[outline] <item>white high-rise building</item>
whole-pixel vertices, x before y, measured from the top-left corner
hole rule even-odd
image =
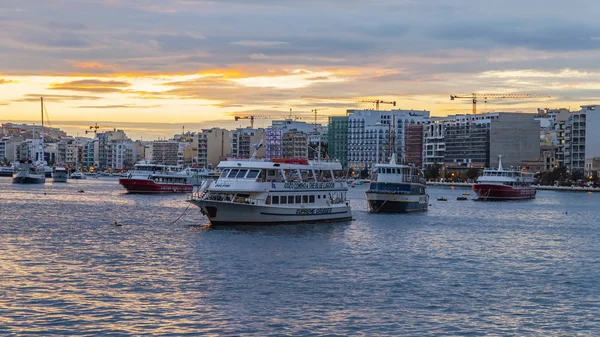
[[[355,168],[367,168],[376,163],[388,162],[395,147],[397,154],[397,161],[401,162],[403,157],[405,137],[404,136],[405,125],[412,124],[421,124],[430,116],[430,111],[398,110],[385,111],[375,110],[348,110],[349,119],[348,122],[348,166]],[[392,131],[394,134],[394,143],[393,145],[391,139]],[[391,125],[394,120],[395,125]]]
[[[585,167],[586,160],[592,160],[600,156],[600,137],[595,131],[600,129],[600,105],[584,105],[580,111],[571,113],[567,121],[564,139],[565,139],[564,156],[564,163],[567,168],[571,170],[583,170]]]

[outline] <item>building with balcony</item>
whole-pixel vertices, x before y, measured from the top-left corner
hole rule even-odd
[[[366,169],[371,167],[376,163],[389,162],[392,152],[396,151],[398,163],[405,160],[406,143],[405,132],[407,125],[424,123],[429,117],[429,111],[400,110],[383,111],[375,110],[348,110],[348,146],[348,166],[352,168]]]
[[[211,129],[204,129],[199,133],[197,135],[198,142],[197,149],[197,164],[204,168],[212,169],[216,168],[219,162],[231,154],[232,146],[231,131],[220,128],[213,128]]]
[[[308,159],[308,147],[309,135],[303,131],[293,130],[289,130],[283,134],[282,139],[282,158],[297,158]]]
[[[265,146],[266,132],[263,128],[257,129],[248,128],[239,128],[232,132],[231,155],[236,158],[250,158],[254,153],[256,148],[258,148],[256,157],[260,158],[264,158],[266,154]]]
[[[584,170],[586,166],[586,160],[600,157],[600,138],[594,131],[600,129],[600,110],[600,105],[586,105],[581,107],[580,111],[571,113],[566,123],[565,131],[564,160],[564,165],[570,170]]]

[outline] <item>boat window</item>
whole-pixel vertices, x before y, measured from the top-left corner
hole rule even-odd
[[[313,182],[315,181],[314,176],[312,170],[304,169],[300,169],[300,175],[303,182]]]
[[[300,204],[301,202],[301,197],[300,195],[296,195],[295,198],[295,203]]]
[[[335,181],[342,182],[346,181],[346,171],[344,170],[334,170],[333,172],[335,179]]]
[[[302,202],[304,203],[308,203],[308,195],[303,195],[302,198]],[[298,195],[297,198],[299,197]]]
[[[242,170],[239,170],[239,172],[236,176],[237,180],[238,179],[244,178],[244,177],[248,171],[249,170],[244,169],[240,169]]]
[[[285,178],[287,182],[300,182],[301,180],[300,176],[298,175],[298,171],[295,169],[286,169],[282,170],[284,171]]]
[[[294,196],[288,196],[288,204],[293,204],[294,202]]]
[[[250,170],[247,175],[246,178],[249,179],[255,179],[259,174],[259,170]]]
[[[314,195],[310,195],[309,197],[309,201],[310,203],[314,203],[315,201],[315,197]]]
[[[317,195],[317,198],[320,199],[321,199],[321,195]]]
[[[264,182],[266,178],[266,170],[261,170],[258,176],[257,181],[260,182]]]
[[[281,196],[280,200],[280,204],[287,204],[287,197],[285,196]]]
[[[391,170],[393,169],[387,168],[386,172],[387,170],[387,173],[392,173]]]
[[[319,182],[329,182],[333,180],[333,177],[331,171],[326,169],[321,169],[323,170],[318,171],[318,176],[317,178]]]
[[[271,196],[267,196],[266,201],[265,199],[265,204],[271,204]]]
[[[279,204],[279,196],[272,196],[272,203],[275,204]]]
[[[235,178],[239,171],[238,169],[232,169],[230,173],[227,177],[228,178]]]

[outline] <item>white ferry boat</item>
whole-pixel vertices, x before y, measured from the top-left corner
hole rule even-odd
[[[300,159],[247,160],[234,159],[223,161],[217,167],[222,172],[218,180],[205,184],[201,189],[189,202],[199,207],[213,225],[258,225],[346,221],[352,219],[351,208],[346,198],[348,189],[345,174],[339,162],[311,161]]]
[[[366,193],[370,213],[397,213],[421,211],[426,211],[428,208],[429,198],[426,192],[426,187],[422,172],[416,166],[396,164],[395,153],[388,164],[376,164],[374,168],[375,178],[369,185],[369,188]]]

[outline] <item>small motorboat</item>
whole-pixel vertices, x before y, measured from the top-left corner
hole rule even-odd
[[[458,198],[457,196],[457,200],[468,200],[468,198],[463,196],[459,196]]]
[[[447,201],[447,198],[443,197],[438,197],[437,200],[440,201]]]
[[[466,191],[462,192],[462,195],[470,195],[470,192],[469,191]]]

